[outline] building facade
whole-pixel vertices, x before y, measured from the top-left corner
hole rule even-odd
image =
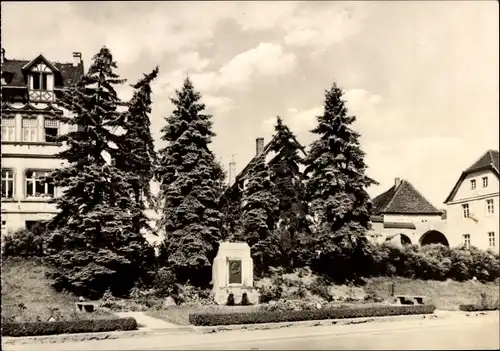
[[[451,245],[459,245],[472,246],[485,250],[489,249],[499,252],[499,217],[498,213],[499,199],[499,151],[489,150],[474,163],[470,167],[463,171],[458,180],[445,201],[447,208],[447,220],[446,233]]]
[[[445,245],[449,245],[448,241],[445,235],[446,222],[443,218],[443,211],[439,210],[426,199],[408,180],[395,178],[394,185],[388,190],[372,200],[374,215],[372,218],[372,228],[368,233],[369,238],[373,241],[379,243],[387,242],[398,245],[425,245],[435,243],[440,243]]]
[[[52,62],[41,54],[31,60],[5,59],[5,49],[2,49],[1,81],[2,89],[1,121],[2,133],[1,137],[2,159],[1,166],[2,218],[2,234],[21,228],[29,228],[38,221],[51,218],[58,210],[48,201],[59,193],[53,184],[44,181],[43,177],[56,168],[62,166],[62,161],[54,156],[62,150],[63,145],[53,140],[57,136],[69,132],[71,127],[60,122],[61,116],[69,117],[69,113],[56,103],[63,90],[76,83],[85,74],[80,53],[73,53],[73,62],[64,63]]]

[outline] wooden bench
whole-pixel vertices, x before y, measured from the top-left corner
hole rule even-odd
[[[424,302],[425,296],[405,295],[396,295],[395,298],[397,303],[402,304],[410,305],[414,305],[415,304],[420,305],[424,304]]]
[[[98,303],[97,302],[83,301],[78,301],[80,302],[75,302],[77,312],[82,312],[91,313],[96,311],[98,307]]]

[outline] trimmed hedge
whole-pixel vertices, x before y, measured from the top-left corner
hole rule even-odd
[[[462,311],[472,312],[481,311],[490,311],[499,310],[500,308],[500,306],[495,306],[489,305],[491,306],[486,306],[479,304],[463,304],[459,306],[459,309]]]
[[[2,336],[9,336],[13,337],[63,334],[86,333],[113,331],[122,331],[137,330],[137,323],[135,319],[130,317],[128,318],[106,319],[80,320],[45,322],[18,322],[2,323]]]
[[[252,324],[301,321],[314,320],[337,319],[390,316],[403,315],[430,314],[435,310],[435,305],[412,305],[410,306],[390,306],[347,308],[335,308],[315,310],[289,311],[266,311],[243,313],[195,313],[189,315],[189,322],[194,325],[199,326],[233,325],[238,324]]]

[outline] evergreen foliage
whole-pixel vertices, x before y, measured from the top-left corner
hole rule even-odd
[[[94,57],[88,71],[77,84],[64,93],[64,98],[60,103],[75,116],[62,119],[64,123],[78,126],[77,130],[61,136],[58,140],[66,142],[67,148],[57,155],[67,164],[53,172],[48,180],[54,182],[55,186],[62,190],[62,195],[54,200],[59,212],[50,223],[50,230],[46,244],[46,262],[55,266],[56,272],[52,275],[54,287],[59,290],[65,289],[79,295],[98,299],[108,287],[116,295],[126,295],[135,284],[144,276],[154,257],[154,252],[143,237],[134,230],[133,221],[134,212],[130,205],[133,193],[127,173],[108,164],[103,155],[113,153],[116,138],[112,131],[123,123],[123,113],[117,111],[117,106],[121,104],[114,87],[125,82],[115,73],[116,65],[109,50],[104,47]]]
[[[307,204],[305,184],[303,175],[300,168],[304,161],[301,155],[303,148],[297,141],[295,136],[288,127],[284,124],[282,119],[278,115],[275,127],[275,135],[270,146],[270,151],[277,153],[269,164],[271,179],[274,185],[273,192],[279,201],[279,207],[278,216],[276,220],[277,226],[277,234],[280,238],[283,254],[282,260],[284,266],[293,266],[296,264],[304,264],[300,258],[299,250],[303,248],[302,236],[310,234],[309,225],[306,215],[307,213]]]
[[[175,108],[171,115],[166,118],[167,125],[162,129],[162,139],[169,144],[159,152],[159,167],[156,175],[160,185],[160,197],[163,204],[162,223],[166,232],[166,236],[160,247],[160,262],[173,271],[179,282],[190,280],[194,284],[199,286],[209,283],[211,276],[211,267],[221,236],[221,221],[222,215],[219,209],[219,201],[223,187],[224,171],[208,147],[213,136],[212,127],[212,116],[205,113],[205,106],[201,101],[201,94],[195,90],[190,79],[186,78],[182,87],[171,100]]]
[[[251,248],[252,257],[254,258],[255,267],[258,272],[264,271],[267,267],[276,265],[277,261],[281,255],[281,249],[279,239],[274,232],[277,222],[279,207],[279,200],[274,193],[274,185],[271,180],[271,175],[265,160],[265,154],[258,155],[257,161],[249,173],[248,178],[248,184],[244,192],[241,221],[242,225],[241,232],[236,235],[234,239],[246,242]]]
[[[310,204],[310,214],[316,223],[315,242],[315,250],[318,254],[316,262],[317,268],[328,267],[328,273],[339,279],[350,279],[357,275],[362,274],[362,269],[369,253],[369,247],[365,233],[370,227],[371,203],[366,187],[377,183],[365,174],[367,166],[364,161],[365,153],[361,150],[359,140],[360,134],[352,130],[352,124],[356,118],[348,114],[342,91],[335,82],[329,90],[325,92],[324,113],[317,117],[318,125],[311,132],[319,136],[312,144],[307,157],[305,173],[308,177],[307,186],[307,191]]]
[[[134,226],[134,230],[137,232],[144,228],[149,229],[148,220],[144,212],[147,207],[145,201],[148,201],[148,205],[154,208],[155,206],[150,187],[150,183],[153,178],[155,169],[157,162],[157,155],[154,149],[154,142],[150,128],[151,124],[149,116],[151,109],[152,102],[151,97],[152,92],[151,87],[151,83],[157,76],[159,70],[157,66],[151,73],[147,74],[135,84],[131,85],[134,90],[133,96],[131,100],[128,104],[128,109],[123,122],[125,133],[117,137],[118,148],[113,156],[116,162],[116,167],[126,172],[133,190],[134,195],[132,199],[135,207]]]

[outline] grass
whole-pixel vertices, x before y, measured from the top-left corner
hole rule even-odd
[[[113,314],[106,311],[99,311],[92,313],[77,313],[75,309],[75,303],[78,299],[74,296],[69,294],[56,292],[51,286],[44,274],[50,269],[44,266],[40,261],[23,259],[9,259],[2,260],[2,290],[1,292],[2,322],[10,320],[21,321],[46,321],[50,318],[52,314],[56,314],[59,319],[101,319],[116,318]]]
[[[370,294],[374,294],[387,300],[391,299],[389,287],[391,283],[395,283],[395,295],[418,295],[427,296],[437,309],[442,310],[459,310],[459,304],[475,304],[480,303],[482,293],[486,294],[489,299],[493,300],[497,299],[500,294],[500,287],[499,282],[482,283],[475,281],[471,281],[459,282],[450,280],[444,281],[432,281],[416,280],[398,277],[393,279],[384,277],[369,279],[363,289]]]

